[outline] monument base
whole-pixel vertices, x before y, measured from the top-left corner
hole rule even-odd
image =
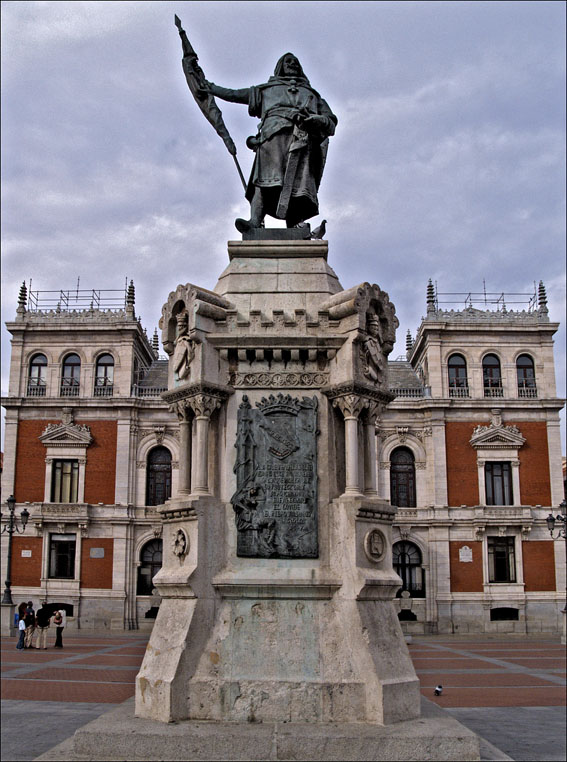
[[[134,717],[133,698],[81,728],[75,733],[74,737],[37,758],[44,761],[51,760],[175,760],[179,762],[207,760],[393,760],[480,760],[479,737],[430,701],[422,700],[421,718],[383,727],[361,723],[285,723],[277,722],[251,723],[184,721],[168,724]]]

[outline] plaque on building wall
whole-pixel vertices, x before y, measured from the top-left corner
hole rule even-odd
[[[90,550],[90,558],[98,558],[96,559],[104,558],[105,554],[105,552],[104,548],[100,547],[91,547]]]
[[[294,558],[318,558],[317,464],[316,460],[317,414],[317,398],[296,398],[281,394],[264,398],[253,409],[245,395],[238,411],[237,454],[234,470],[237,477],[237,490],[231,500],[235,514],[237,533],[237,555],[243,557]]]
[[[473,555],[472,548],[466,545],[459,548],[459,562],[473,562]]]
[[[32,550],[27,549],[25,549],[21,551],[21,557],[26,558],[31,558],[32,556]]]

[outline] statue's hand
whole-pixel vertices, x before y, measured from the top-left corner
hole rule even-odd
[[[319,133],[321,129],[325,122],[324,117],[316,115],[311,115],[306,117],[301,117],[301,121],[298,123],[300,127],[309,133]]]

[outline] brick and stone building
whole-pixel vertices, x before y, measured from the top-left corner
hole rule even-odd
[[[549,320],[544,287],[522,310],[512,310],[505,298],[479,305],[470,298],[463,309],[444,309],[442,295],[429,283],[426,310],[414,340],[408,336],[406,357],[389,362],[389,386],[396,396],[376,424],[376,488],[379,496],[399,507],[394,525],[393,563],[404,584],[395,602],[405,631],[419,633],[482,632],[557,633],[561,628],[565,567],[564,542],[551,540],[544,519],[564,498],[558,414],[563,402],[557,398],[552,338],[559,325]],[[151,627],[159,601],[150,582],[161,566],[161,519],[155,507],[187,488],[190,479],[180,454],[186,432],[160,395],[168,388],[168,361],[159,355],[157,332],[150,341],[135,314],[133,283],[123,292],[34,292],[21,288],[17,314],[7,326],[13,340],[8,394],[1,401],[6,410],[2,501],[14,494],[18,513],[25,505],[32,515],[25,533],[13,537],[12,586],[14,601],[46,599],[66,606],[68,627],[123,629]],[[192,350],[190,342],[174,363],[181,379]],[[209,293],[202,300],[209,320],[218,309]],[[298,356],[293,362],[317,363],[317,354]],[[261,351],[254,358],[268,368],[270,358]],[[193,471],[199,470],[200,452],[192,452]],[[359,438],[368,437],[368,426],[360,424]],[[251,347],[231,350],[251,356]]]

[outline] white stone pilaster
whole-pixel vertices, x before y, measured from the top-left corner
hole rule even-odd
[[[129,503],[129,478],[130,446],[130,419],[118,419],[117,424],[116,468],[115,502],[125,505]]]

